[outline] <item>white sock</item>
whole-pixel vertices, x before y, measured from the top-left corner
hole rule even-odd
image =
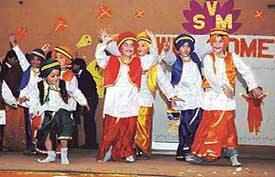
[[[55,151],[48,151],[48,156],[44,159],[42,160],[38,159],[38,162],[41,163],[49,163],[55,161],[56,157],[56,155]]]
[[[232,156],[231,155],[230,160],[231,162],[233,167],[240,167],[242,165],[238,160],[238,155],[236,154]]]
[[[65,165],[69,164],[69,161],[67,156],[68,154],[68,148],[61,148],[61,164]]]

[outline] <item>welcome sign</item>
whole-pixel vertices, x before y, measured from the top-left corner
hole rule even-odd
[[[195,0],[191,0],[190,3],[190,10],[183,10],[183,14],[185,18],[186,18],[188,22],[183,23],[182,25],[184,29],[193,34],[207,34],[211,31],[210,30],[216,27],[220,27],[225,28],[230,32],[228,33],[232,33],[236,31],[240,28],[242,24],[237,22],[236,22],[239,16],[240,16],[241,10],[234,9],[234,0],[230,0],[226,1],[223,5],[217,0],[206,0],[202,6]]]

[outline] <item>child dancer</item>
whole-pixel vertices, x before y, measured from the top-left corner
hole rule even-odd
[[[198,56],[194,51],[195,44],[195,40],[192,36],[185,34],[179,34],[174,40],[174,45],[177,51],[177,56],[172,52],[171,47],[166,45],[163,50],[166,50],[166,55],[165,59],[166,63],[172,64],[172,77],[171,82],[175,89],[178,97],[183,99],[185,101],[178,101],[172,104],[173,109],[180,110],[180,124],[178,129],[179,133],[179,143],[177,151],[176,160],[184,160],[188,158],[196,131],[201,119],[202,111],[201,107],[202,101],[202,90],[201,85],[202,81],[201,70],[201,62]]]
[[[43,119],[42,127],[38,131],[38,146],[45,146],[48,152],[48,157],[42,160],[38,159],[38,162],[43,163],[47,163],[55,161],[56,155],[54,150],[56,146],[56,137],[61,143],[61,164],[70,164],[67,156],[68,150],[68,140],[72,140],[73,126],[73,120],[71,117],[71,107],[68,103],[69,97],[68,95],[72,96],[76,100],[83,106],[87,106],[87,102],[84,96],[80,90],[72,85],[68,84],[64,81],[60,79],[60,74],[61,70],[60,63],[53,59],[49,59],[43,63],[40,68],[40,76],[43,80],[39,82],[33,90],[26,96],[29,100],[30,105],[30,113],[34,115],[42,115]]]
[[[241,164],[238,160],[237,141],[237,133],[234,121],[234,114],[236,107],[236,103],[234,97],[234,93],[236,81],[236,71],[238,71],[246,82],[250,91],[252,91],[253,95],[257,97],[261,95],[261,92],[250,69],[244,63],[237,54],[227,52],[229,40],[229,33],[224,29],[220,28],[216,28],[212,30],[211,29],[209,42],[212,47],[212,52],[205,56],[204,61],[204,66],[205,78],[202,85],[204,89],[203,105],[202,107],[204,110],[201,122],[198,128],[192,147],[192,152],[195,156],[188,160],[189,162],[200,163],[204,159],[208,161],[213,161],[220,157],[223,151],[230,157],[231,162],[234,167],[241,166]]]

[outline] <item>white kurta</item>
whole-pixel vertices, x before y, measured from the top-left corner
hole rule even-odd
[[[2,82],[2,86],[1,90],[2,92],[2,96],[6,104],[8,104],[14,107],[18,106],[17,105],[17,102],[15,97],[13,95],[10,89],[5,81]],[[6,123],[6,115],[5,110],[0,110],[0,125],[5,125]]]
[[[21,91],[20,89],[20,93],[19,97],[22,97],[27,94],[30,90],[34,88],[37,83],[42,80],[39,76],[39,72],[38,74],[39,69],[37,67],[35,70],[33,69],[30,70],[30,77],[28,83],[25,88],[24,87]],[[31,66],[27,59],[25,55],[19,47],[18,45],[13,48],[18,58],[20,66],[23,72],[24,72]],[[20,105],[27,108],[27,104],[25,102]]]
[[[194,109],[198,108],[202,106],[202,99],[203,91],[201,86],[202,82],[201,75],[198,68],[197,64],[192,61],[188,62],[184,62],[182,72],[181,78],[178,84],[174,86],[176,93],[178,97],[184,100],[184,102],[182,101],[178,101],[173,104],[172,105],[173,109],[178,110],[183,110]]]
[[[224,58],[222,58],[215,56],[215,60],[216,74],[214,73],[213,66],[213,60],[210,55],[206,55],[204,59],[204,73],[207,80],[211,86],[211,88],[205,90],[203,100],[203,109],[208,110],[235,110],[236,108],[236,103],[235,98],[231,99],[227,98],[223,91],[222,86],[224,84],[230,85],[229,81],[227,77],[226,72],[224,60]],[[255,80],[254,76],[249,67],[245,65],[245,63],[241,60],[239,56],[234,53],[232,53],[233,60],[233,64],[234,64],[237,70],[242,76],[248,86],[249,90],[251,90],[257,87],[258,85]]]
[[[72,88],[74,87],[78,89],[78,82],[76,76],[73,76],[72,80],[70,81],[64,81],[66,82],[66,86],[72,87]],[[75,111],[77,106],[77,103],[75,99],[71,97],[73,96],[69,94],[70,96],[68,102],[69,105],[72,111]],[[61,71],[61,79],[63,79],[63,74],[67,71]]]
[[[106,88],[106,92],[104,105],[103,114],[107,114],[113,116],[113,117],[124,118],[130,117],[138,115],[139,104],[138,93],[138,88],[130,83],[128,76],[129,66],[121,63],[119,73],[117,77],[117,82],[112,86]],[[105,54],[106,44],[99,43],[96,49],[95,57],[99,66],[104,69],[107,65],[110,57]],[[147,70],[153,66],[156,61],[152,56],[148,55],[141,58],[141,64],[142,70]]]
[[[57,110],[61,108],[65,109],[69,111],[73,111],[72,107],[64,102],[59,92],[50,89],[49,94],[49,101],[45,102],[42,106],[40,103],[39,92],[38,86],[37,84],[28,95],[25,95],[29,98],[29,102],[30,114],[36,115],[38,111],[40,115],[41,114],[45,111],[52,111],[56,112]],[[69,95],[73,97],[71,98],[74,99],[82,106],[87,105],[87,102],[85,97],[80,90],[76,87],[66,82],[66,89]],[[48,85],[45,81],[44,84],[44,90],[47,91],[48,89]]]
[[[203,91],[201,86],[202,82],[201,76],[200,72],[196,63],[194,63],[191,59],[191,61],[183,63],[181,78],[178,84],[174,86],[176,93],[177,97],[178,97],[184,100],[185,101],[178,101],[172,104],[172,108],[176,110],[183,110],[194,109],[198,108],[202,106],[202,99]],[[172,65],[175,63],[176,59],[176,55],[171,51],[169,51],[165,56],[164,60],[165,60],[167,64]]]

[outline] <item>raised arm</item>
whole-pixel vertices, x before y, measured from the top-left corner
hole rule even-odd
[[[95,56],[97,63],[100,67],[104,69],[107,65],[110,57],[106,55],[105,51],[107,46],[108,42],[110,42],[112,39],[111,35],[107,33],[106,29],[101,29],[99,33],[99,38],[100,38],[102,42],[97,45],[96,49]]]
[[[9,40],[10,44],[12,47],[12,48],[15,52],[18,58],[21,69],[22,67],[23,72],[27,70],[30,66],[30,64],[27,59],[25,55],[20,48],[16,41],[16,37],[14,33],[12,35],[11,33]]]

